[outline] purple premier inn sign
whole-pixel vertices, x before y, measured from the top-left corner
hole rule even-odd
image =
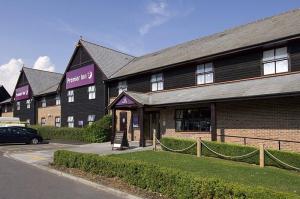
[[[94,64],[92,64],[87,66],[86,66],[66,73],[66,89],[69,89],[78,87],[86,85],[93,84],[95,81],[95,77]]]
[[[29,94],[29,85],[25,85],[27,86],[20,87],[15,90],[15,100],[18,101],[28,99],[30,97]]]
[[[124,96],[117,102],[116,106],[121,106],[130,105],[134,105],[135,104],[131,99],[126,96]]]

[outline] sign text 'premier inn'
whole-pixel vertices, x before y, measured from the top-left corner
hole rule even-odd
[[[18,101],[28,99],[30,97],[29,94],[29,85],[25,85],[27,86],[20,87],[15,90],[15,100]]]
[[[86,66],[66,73],[66,89],[69,89],[78,87],[86,85],[93,84],[95,81],[95,75],[94,64],[92,64],[87,66]]]

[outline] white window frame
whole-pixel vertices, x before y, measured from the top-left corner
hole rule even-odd
[[[94,85],[88,87],[89,100],[94,99],[96,99],[96,86]]]
[[[16,109],[19,110],[20,110],[21,107],[20,102],[21,101],[17,101],[16,105]]]
[[[205,63],[203,64],[197,65],[196,74],[196,81],[197,85],[200,85],[214,83],[214,70],[213,63],[211,62],[207,63]]]
[[[74,117],[72,116],[68,116],[67,121],[69,129],[70,128],[74,128]]]
[[[164,90],[164,80],[163,73],[159,73],[151,75],[151,91],[159,91]]]
[[[56,104],[57,106],[62,104],[61,103],[60,95],[56,95],[55,101],[56,99]]]
[[[118,84],[118,90],[119,94],[120,94],[125,91],[127,91],[128,87],[127,85],[127,81],[125,80],[123,81],[119,81]]]
[[[287,47],[281,47],[279,48],[275,48],[268,50],[263,51],[262,66],[262,71],[263,75],[271,75],[288,72],[290,71],[289,64],[289,58],[288,51]],[[282,71],[278,70],[281,68],[279,68],[280,64],[284,64],[281,66],[284,66],[285,69]],[[268,70],[267,68],[268,66]]]
[[[46,119],[47,118],[43,117],[41,119],[41,126],[45,126],[46,124]]]
[[[47,107],[47,102],[45,97],[43,97],[41,101],[42,105],[42,109],[43,108]]]
[[[87,120],[89,125],[93,124],[95,121],[96,116],[94,115],[88,115],[88,119]]]
[[[29,99],[27,100],[26,101],[26,105],[27,109],[30,109],[31,107],[31,100]]]
[[[55,127],[59,127],[57,128],[61,127],[61,117],[55,117]]]
[[[4,112],[7,113],[8,112],[8,108],[6,103],[4,106]]]
[[[68,95],[68,102],[70,103],[74,102],[74,90],[68,90],[67,97]]]
[[[26,123],[30,124],[30,119],[28,119],[27,118]]]

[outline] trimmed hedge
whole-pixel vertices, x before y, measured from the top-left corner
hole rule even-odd
[[[236,144],[232,144],[216,142],[204,141],[207,146],[212,149],[219,153],[230,156],[234,156],[243,155],[251,152],[257,149],[257,148],[249,146],[245,146]],[[300,154],[298,153],[274,150],[269,150],[274,156],[283,161],[293,166],[300,168]],[[175,149],[182,149],[187,147],[191,145],[197,141],[190,139],[181,139],[175,138],[165,137],[160,140],[164,145],[170,148]],[[252,164],[259,164],[259,154],[257,153],[252,156],[244,159],[235,160],[235,161],[244,162]],[[281,168],[285,168],[266,155],[265,157],[265,165],[270,166],[275,166]],[[202,155],[210,157],[219,157],[206,149],[206,147],[202,147]],[[181,153],[196,155],[196,146],[186,151]],[[166,150],[165,148],[162,149]]]
[[[202,178],[180,170],[162,167],[144,162],[133,160],[129,160],[111,156],[101,156],[94,154],[85,154],[63,150],[55,151],[54,158],[54,163],[58,166],[64,166],[70,168],[75,168],[91,173],[108,177],[117,177],[132,185],[155,192],[161,193],[169,197],[182,199],[207,198],[225,199],[226,198],[262,198],[266,199],[287,198],[295,198],[295,195],[277,192],[261,187],[251,187],[227,183],[217,179],[209,178]]]
[[[111,120],[112,120],[110,115],[106,115],[91,125],[83,128],[72,128],[62,127],[60,128],[48,126],[30,126],[33,128],[37,129],[39,135],[40,135],[45,139],[56,139],[74,141],[90,142],[92,143],[96,142],[99,143],[107,141],[109,141],[111,137]]]

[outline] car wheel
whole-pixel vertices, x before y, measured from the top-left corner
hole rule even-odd
[[[38,144],[39,142],[40,141],[36,138],[33,138],[31,141],[32,144]]]

